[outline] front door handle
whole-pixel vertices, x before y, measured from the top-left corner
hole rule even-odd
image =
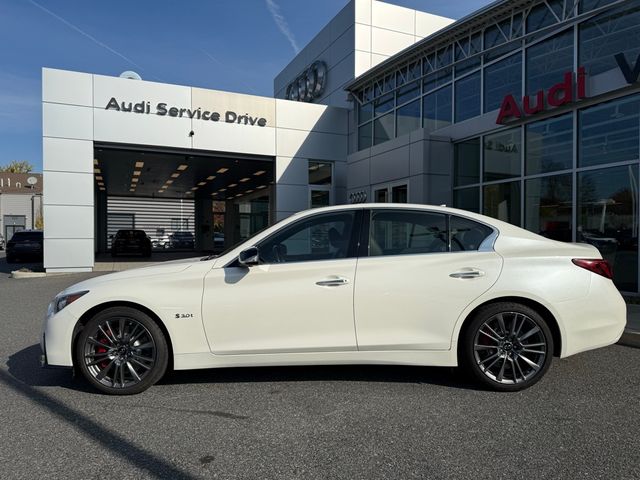
[[[469,279],[478,278],[484,276],[485,272],[481,270],[474,268],[464,268],[459,271],[450,274],[449,276],[453,278],[465,279]]]
[[[348,279],[344,277],[334,276],[336,277],[332,277],[319,281],[316,282],[316,285],[325,287],[329,287],[340,286],[345,285],[349,283],[349,279]]]

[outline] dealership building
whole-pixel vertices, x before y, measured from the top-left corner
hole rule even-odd
[[[302,209],[326,205],[367,202],[401,202],[448,205],[496,217],[556,240],[592,243],[613,263],[616,285],[625,292],[638,293],[638,254],[640,139],[640,0],[499,0],[457,21],[375,0],[351,0],[275,78],[273,98],[142,81],[134,73],[113,77],[45,68],[43,72],[43,124],[45,263],[47,271],[91,271],[96,257],[109,251],[112,235],[121,228],[145,229],[158,249],[177,249],[176,234],[193,238],[191,249],[214,251],[242,240],[263,227]]]

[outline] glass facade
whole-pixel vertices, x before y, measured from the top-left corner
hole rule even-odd
[[[453,206],[498,218],[555,240],[593,244],[613,266],[615,283],[624,292],[640,292],[638,231],[640,223],[640,79],[629,81],[640,53],[640,0],[546,0],[520,7],[513,1],[513,9],[487,19],[483,25],[452,42],[451,47],[433,42],[434,48],[416,60],[417,54],[407,58],[414,66],[413,73],[394,77],[393,85],[384,78],[372,79],[371,84],[358,90],[357,123],[367,131],[358,130],[359,149],[377,143],[375,122],[384,115],[395,116],[394,131],[385,136],[392,138],[420,128],[445,137],[454,137],[451,175]],[[601,89],[592,94],[587,90],[585,100],[565,105],[555,113],[548,111],[505,126],[494,124],[496,112],[506,95],[511,94],[522,109],[521,96],[530,96],[530,106],[535,106],[538,93],[564,81],[566,73],[572,73],[575,83],[579,67],[583,67],[589,79],[589,86]],[[484,114],[493,115],[477,124],[490,127],[471,137],[458,139],[459,132],[474,130],[474,124],[438,131]],[[394,106],[376,115],[376,101],[391,102],[390,97],[396,98]],[[617,77],[609,92],[602,95],[611,77]],[[619,83],[624,78],[630,86]],[[629,66],[625,73],[623,61]]]

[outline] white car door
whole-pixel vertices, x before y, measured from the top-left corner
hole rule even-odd
[[[358,262],[354,309],[359,350],[445,350],[450,348],[454,325],[463,309],[495,283],[502,268],[502,258],[490,248],[478,251],[482,242],[491,243],[492,229],[477,222],[454,216],[421,210],[391,209],[372,210],[369,217],[368,256],[359,257]]]
[[[237,264],[212,270],[205,278],[203,305],[203,317],[207,336],[212,352],[219,354],[238,354],[336,351],[352,351],[356,349],[353,302],[357,242],[361,213],[354,210],[342,210],[308,216],[282,228],[259,243],[260,265],[245,268]]]

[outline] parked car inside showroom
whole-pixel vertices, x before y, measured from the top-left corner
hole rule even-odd
[[[6,259],[7,263],[15,263],[19,261],[24,262],[43,262],[43,230],[22,230],[14,233],[7,243],[6,248]]]
[[[176,249],[195,249],[195,238],[192,232],[185,231],[179,231],[170,235],[170,247]]]
[[[118,230],[112,241],[111,250],[111,254],[114,258],[119,255],[140,255],[144,257],[150,257],[152,249],[151,241],[144,230],[126,229]]]
[[[617,342],[626,324],[626,305],[612,281],[612,270],[593,245],[556,242],[492,218],[452,208],[401,204],[362,204],[314,209],[290,216],[221,255],[174,262],[97,277],[79,283],[58,294],[48,308],[42,339],[42,364],[75,367],[93,387],[110,394],[140,393],[158,381],[170,365],[177,370],[221,367],[336,364],[393,364],[465,367],[482,386],[501,391],[514,391],[529,387],[544,377],[553,356],[565,357]]]

